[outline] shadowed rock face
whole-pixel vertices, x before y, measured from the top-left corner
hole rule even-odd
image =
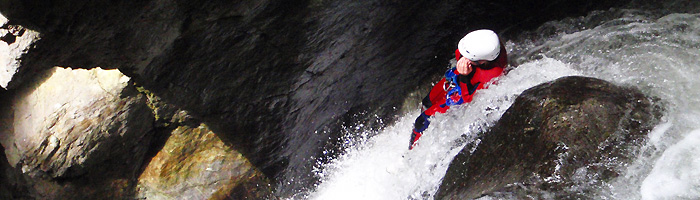
[[[658,122],[660,111],[658,105],[635,89],[620,87],[599,79],[580,77],[564,77],[551,82],[545,83],[524,91],[491,130],[485,133],[481,141],[473,152],[468,148],[463,149],[451,163],[437,195],[438,199],[466,199],[501,191],[516,191],[516,194],[536,196],[538,191],[554,191],[560,195],[555,199],[582,198],[590,197],[586,190],[566,193],[565,188],[574,184],[578,181],[595,182],[607,181],[617,176],[618,168],[628,162],[632,151],[643,142],[647,134]]]
[[[5,154],[4,147],[0,151],[0,180],[2,184],[0,184],[0,199],[18,199],[29,198],[25,187],[26,183],[20,179],[20,173],[19,169],[13,168],[7,161]]]
[[[399,1],[383,0],[361,1],[307,1],[299,0],[277,1],[195,1],[161,0],[116,2],[112,1],[0,0],[0,10],[11,22],[41,33],[41,38],[21,60],[22,67],[14,74],[7,88],[17,88],[29,81],[34,73],[56,65],[86,68],[116,68],[170,104],[204,120],[216,134],[240,151],[267,175],[280,183],[284,194],[308,186],[313,180],[309,174],[315,158],[321,157],[323,148],[335,148],[341,122],[358,120],[356,114],[376,115],[389,121],[411,91],[431,81],[429,77],[441,73],[452,53],[459,38],[469,31],[478,28],[491,28],[507,37],[546,21],[624,3],[626,1],[512,1],[501,0],[484,3],[472,1]]]

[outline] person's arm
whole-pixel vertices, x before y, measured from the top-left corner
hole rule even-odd
[[[485,68],[478,67],[473,69],[469,74],[465,75],[460,75],[460,83],[462,88],[467,88],[467,90],[463,90],[462,94],[465,102],[471,102],[475,91],[485,88],[485,84],[495,78],[503,74],[503,72],[507,64],[507,54],[504,46],[501,44],[501,50],[498,57],[493,61],[487,64]]]

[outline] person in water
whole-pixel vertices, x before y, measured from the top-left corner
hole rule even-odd
[[[496,33],[490,30],[483,29],[471,32],[466,35],[459,41],[457,50],[455,52],[455,57],[457,61],[456,67],[451,68],[445,73],[445,77],[436,84],[429,93],[422,101],[423,106],[421,115],[415,120],[413,129],[409,143],[409,151],[417,144],[416,142],[427,128],[430,123],[429,118],[436,113],[445,113],[452,106],[471,102],[476,91],[484,88],[486,83],[502,74],[507,64],[507,54],[504,46]]]

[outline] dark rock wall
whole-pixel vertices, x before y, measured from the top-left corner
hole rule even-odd
[[[21,173],[19,169],[13,168],[6,158],[4,148],[0,148],[0,199],[20,199],[27,198],[27,190],[24,185],[25,184],[19,175]]]
[[[458,39],[468,31],[478,28],[491,28],[503,34],[505,38],[549,20],[582,14],[593,9],[602,9],[626,2],[588,1],[418,1],[409,2],[386,0],[359,1],[311,1],[297,0],[275,1],[192,1],[162,0],[117,2],[104,0],[88,1],[51,1],[2,0],[0,10],[11,22],[41,32],[42,38],[29,53],[22,58],[22,67],[7,88],[16,88],[36,72],[56,65],[89,68],[96,67],[117,68],[169,103],[189,111],[209,124],[213,130],[238,148],[269,176],[281,183],[296,178],[295,185],[281,186],[285,189],[308,187],[310,167],[324,146],[333,146],[341,122],[366,111],[390,120],[409,92],[432,81],[429,77],[441,73],[451,57]],[[286,168],[288,177],[279,177]]]

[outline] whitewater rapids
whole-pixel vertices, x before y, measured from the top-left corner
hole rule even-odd
[[[665,13],[628,9],[619,9],[592,13],[585,17],[545,23],[538,31],[554,34],[540,34],[536,31],[508,41],[506,45],[516,66],[512,66],[505,76],[499,77],[488,89],[479,91],[471,103],[453,108],[445,114],[436,115],[415,149],[410,152],[407,148],[413,122],[420,112],[416,110],[406,113],[395,123],[380,130],[363,131],[361,127],[346,127],[347,134],[360,137],[346,137],[346,153],[329,163],[317,166],[316,173],[322,181],[309,192],[295,197],[301,199],[432,199],[437,190],[450,162],[464,146],[478,144],[477,134],[495,123],[521,92],[533,86],[565,76],[577,75],[594,77],[612,82],[619,85],[635,87],[647,95],[660,98],[664,103],[666,111],[661,123],[649,134],[649,138],[630,165],[620,166],[621,176],[609,182],[580,187],[594,187],[595,194],[589,194],[596,199],[700,199],[700,14]],[[482,199],[495,199],[487,196]]]

